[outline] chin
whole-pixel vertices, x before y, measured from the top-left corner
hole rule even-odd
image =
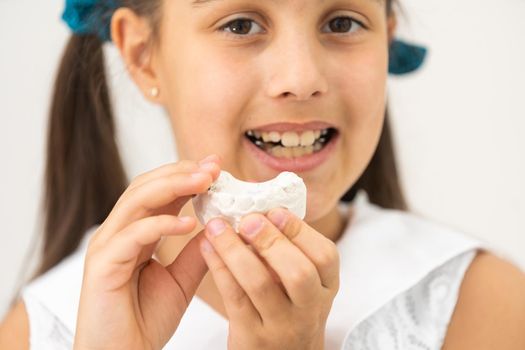
[[[306,214],[304,220],[305,222],[310,223],[316,222],[324,217],[328,214],[336,207],[339,200],[339,197],[332,195],[327,191],[320,192],[318,191],[307,191],[307,203]]]

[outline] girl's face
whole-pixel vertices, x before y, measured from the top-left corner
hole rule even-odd
[[[307,222],[319,220],[333,210],[340,198],[360,176],[371,159],[378,142],[384,119],[388,62],[389,19],[386,14],[384,1],[377,0],[182,0],[164,2],[159,45],[154,59],[161,96],[159,101],[169,113],[180,159],[199,159],[214,152],[222,157],[223,168],[241,180],[257,182],[269,180],[284,170],[293,171],[303,178],[308,189]],[[262,131],[271,132],[267,136],[288,145],[303,141],[306,146],[300,149],[291,147],[277,148],[270,142],[258,142],[265,150],[259,148],[248,135],[263,137]],[[312,145],[313,140],[325,129],[330,129],[324,144],[318,140]]]

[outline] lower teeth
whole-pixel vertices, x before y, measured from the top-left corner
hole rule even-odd
[[[319,151],[325,146],[317,141],[313,146],[299,147],[294,147],[272,146],[263,149],[268,153],[275,157],[284,158],[296,158],[304,156],[310,155]]]

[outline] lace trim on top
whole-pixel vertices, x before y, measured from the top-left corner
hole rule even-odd
[[[416,285],[398,296],[362,322],[347,336],[343,346],[343,350],[377,350],[381,349],[402,350],[412,350],[421,349],[428,350],[441,349],[443,344],[451,317],[456,305],[460,288],[465,272],[476,255],[476,249],[459,255],[432,271]]]

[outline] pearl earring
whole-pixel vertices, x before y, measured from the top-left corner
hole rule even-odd
[[[158,97],[159,93],[159,89],[157,87],[153,87],[152,89],[151,87],[150,94],[153,97]]]

